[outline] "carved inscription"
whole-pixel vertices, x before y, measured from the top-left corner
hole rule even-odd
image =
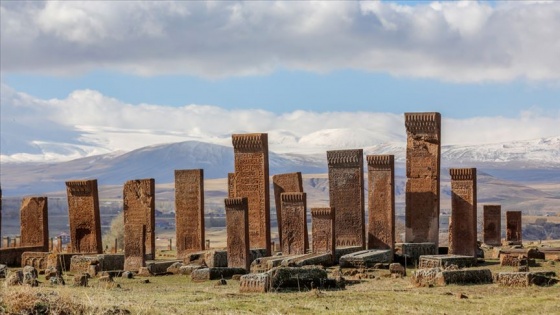
[[[282,230],[283,239],[281,239],[282,254],[305,254],[309,248],[307,228],[306,201],[306,193],[282,193],[281,198],[282,226],[283,232]]]
[[[44,251],[48,251],[49,247],[48,220],[48,201],[47,197],[27,197],[22,200],[22,205],[20,209],[21,235],[21,246],[42,246]]]
[[[280,242],[282,247],[282,222],[281,201],[280,196],[282,193],[293,192],[303,192],[303,187],[301,173],[297,172],[295,173],[290,173],[274,175],[272,178],[273,182],[275,202],[277,218],[277,222],[279,237]]]
[[[506,211],[506,241],[517,242],[522,242],[522,211]]]
[[[234,190],[235,197],[248,197],[249,221],[249,228],[250,248],[261,248],[266,249],[267,255],[271,254],[270,235],[269,167],[268,160],[268,135],[263,133],[257,134],[232,134],[232,140],[234,151],[234,163],[235,167]]]
[[[439,203],[441,139],[441,117],[439,113],[405,113],[405,124],[407,135],[406,173],[407,177],[406,194],[406,229],[405,238],[407,243],[414,243],[429,242],[438,244],[439,236]]]
[[[124,270],[129,271],[138,271],[140,268],[145,266],[146,248],[145,243],[137,240],[142,240],[146,238],[146,227],[147,226],[143,225],[136,224],[128,226],[125,235],[124,251],[125,253]]]
[[[176,236],[177,258],[182,259],[189,253],[204,250],[205,246],[204,207],[203,169],[196,169],[192,170],[175,170],[175,199],[176,221]]]
[[[450,171],[451,178],[452,200],[451,208],[452,212],[449,223],[449,254],[471,256],[476,257],[477,253],[477,185],[476,168],[452,168]]]
[[[484,221],[483,239],[485,244],[495,246],[501,246],[501,205],[484,205],[483,209]]]
[[[97,181],[98,180],[86,180],[66,181],[68,203],[71,246],[72,251],[76,253],[102,253],[101,233]]]
[[[366,157],[368,166],[368,209],[369,213],[368,228],[368,249],[394,249],[395,237],[395,206],[394,183],[394,155],[369,155]]]
[[[335,235],[337,247],[358,246],[365,248],[365,220],[364,197],[363,168],[363,149],[356,150],[347,150],[327,151],[327,157],[329,173],[329,188],[330,206],[336,209],[335,216]]]
[[[248,270],[251,262],[250,257],[249,235],[248,198],[244,197],[242,198],[229,198],[225,199],[226,222],[227,228],[227,253],[228,267],[244,268]]]
[[[335,252],[335,233],[334,235],[335,228],[334,221],[335,213],[334,208],[326,207],[324,208],[311,208],[312,222],[312,251],[314,254],[333,253]]]
[[[124,184],[123,195],[123,205],[125,232],[125,242],[136,242],[140,241],[144,242],[145,252],[147,259],[155,259],[155,183],[154,179],[129,180]],[[136,240],[131,237],[127,237],[128,232],[130,227],[145,225],[145,238]]]
[[[234,198],[235,196],[235,173],[228,173],[228,198]]]

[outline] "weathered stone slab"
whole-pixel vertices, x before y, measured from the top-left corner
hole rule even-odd
[[[20,247],[35,246],[42,246],[44,252],[48,252],[49,248],[48,210],[48,197],[26,197],[23,198],[20,210],[21,242]]]
[[[522,211],[506,211],[506,242],[511,242],[522,243]]]
[[[90,266],[95,265],[97,272],[119,270],[123,270],[125,258],[123,254],[101,254],[87,255],[73,254],[70,259],[70,272],[77,273],[90,273]]]
[[[449,221],[449,254],[470,256],[477,257],[477,185],[476,168],[452,168],[449,170],[451,178],[451,204],[452,212]]]
[[[102,253],[101,231],[97,180],[86,180],[68,181],[66,182],[69,211],[69,218],[71,245],[72,251],[76,253]]]
[[[335,228],[334,221],[334,208],[326,207],[324,208],[311,208],[312,222],[312,252],[316,254],[327,253],[335,253],[335,237],[334,232]]]
[[[496,275],[496,281],[500,286],[517,287],[527,287],[532,285],[543,286],[548,286],[556,284],[559,280],[554,279],[555,275],[553,272],[501,272]]]
[[[315,254],[311,253],[313,254],[300,255],[282,260],[281,266],[290,267],[299,267],[313,265],[331,266],[333,261],[332,254],[328,253],[319,254]]]
[[[270,275],[267,273],[259,273],[255,274],[251,274],[240,276],[240,287],[239,291],[243,293],[265,293],[269,291],[270,287]]]
[[[336,247],[358,246],[364,249],[366,244],[365,237],[365,219],[364,196],[363,161],[363,149],[345,150],[327,151],[330,207],[335,209],[335,237]]]
[[[334,258],[334,264],[338,264],[341,257],[345,255],[346,255],[363,250],[361,247],[353,246],[355,247],[348,247],[336,248]]]
[[[155,276],[168,274],[167,269],[174,264],[178,262],[183,262],[179,260],[159,261],[160,260],[157,261],[153,260],[151,261],[146,261],[146,267],[150,275],[154,275]]]
[[[234,275],[241,274],[243,275],[247,273],[247,270],[243,268],[220,267],[216,268],[204,268],[191,271],[191,279],[196,282],[214,280],[225,278],[224,279],[230,278]]]
[[[312,266],[308,266],[304,267],[277,267],[267,272],[270,276],[270,290],[277,290],[281,288],[288,288],[309,289],[321,286],[327,279],[327,272],[323,268]]]
[[[435,282],[438,285],[461,284],[459,285],[472,284],[489,284],[493,282],[492,272],[488,269],[468,269],[466,270],[445,270],[440,272],[436,275]]]
[[[185,256],[184,261],[187,264],[200,264],[204,263],[208,267],[212,268],[213,267],[227,267],[227,251],[223,250],[208,250],[205,251],[190,253]]]
[[[303,188],[301,172],[297,172],[293,173],[279,174],[272,176],[276,210],[277,217],[278,235],[279,233],[280,246],[282,246],[282,225],[281,198],[281,193],[298,192],[303,192]]]
[[[306,193],[295,192],[297,193],[281,193],[281,205],[280,209],[282,220],[282,240],[281,238],[282,254],[291,255],[303,254],[307,252],[309,247],[307,228],[306,197]]]
[[[419,259],[418,269],[424,269],[440,267],[442,268],[446,268],[452,265],[454,265],[459,268],[463,268],[475,266],[477,263],[477,258],[472,256],[452,255],[422,255]]]
[[[395,237],[395,206],[394,183],[394,155],[368,155],[366,158],[368,166],[368,209],[369,213],[367,234],[368,240],[367,249],[394,249]]]
[[[425,255],[437,255],[438,251],[437,245],[433,243],[398,243],[395,245],[396,253],[407,258],[407,264],[412,264],[419,261],[420,256]]]
[[[146,226],[138,224],[130,224],[127,226],[125,222],[125,227],[124,258],[125,256],[124,265],[124,270],[129,271],[139,271],[140,268],[146,266],[146,256],[145,252],[146,248],[145,246],[146,234]]]
[[[249,251],[250,242],[249,237],[249,223],[248,198],[245,197],[241,198],[229,198],[225,199],[225,210],[226,214],[227,236],[228,267],[244,268],[244,269],[249,270],[251,259]]]
[[[25,252],[38,252],[43,250],[43,246],[31,246],[27,247],[4,248],[0,248],[0,262],[10,267],[20,267],[22,264],[22,254]]]
[[[175,206],[177,259],[183,259],[187,253],[201,251],[205,249],[204,201],[203,169],[193,169],[191,170],[175,170]]]
[[[267,256],[271,254],[270,217],[269,174],[268,147],[268,135],[265,133],[257,133],[255,134],[232,134],[232,140],[234,151],[234,166],[235,170],[234,189],[235,197],[244,197],[248,198],[248,207],[250,248],[266,248],[267,252]]]
[[[127,247],[127,242],[144,242],[145,254],[146,259],[155,259],[155,180],[151,178],[147,179],[132,180],[125,182],[123,190],[123,206],[125,230],[125,247]],[[140,236],[138,233],[138,226],[145,225],[145,234],[143,239],[135,239]],[[131,226],[136,226],[134,237],[127,235]],[[139,249],[140,244],[130,245]]]
[[[304,255],[291,255],[287,256],[283,255],[273,256],[258,258],[252,261],[250,268],[250,273],[262,273],[267,271],[275,267],[280,266],[283,260],[290,259],[297,257],[306,256]]]
[[[484,243],[491,246],[501,246],[501,205],[484,205],[483,210],[484,221],[483,238]]]
[[[406,172],[407,179],[406,188],[406,205],[405,209],[406,223],[405,239],[407,243],[434,243],[437,249],[439,238],[440,190],[441,122],[440,113],[431,113],[405,113],[405,124],[407,135]]]
[[[345,268],[368,268],[373,266],[378,263],[388,263],[392,261],[393,254],[392,250],[385,250],[374,249],[370,250],[364,250],[342,256],[339,261],[339,266]]]
[[[39,270],[43,270],[47,269],[48,265],[48,257],[50,253],[48,252],[25,252],[22,254],[21,263],[21,267],[30,266],[31,266]]]

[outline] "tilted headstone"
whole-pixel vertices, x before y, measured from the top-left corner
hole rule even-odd
[[[451,184],[451,215],[449,223],[449,254],[470,256],[477,257],[477,183],[476,168],[450,168]]]
[[[281,201],[282,223],[282,240],[281,238],[282,253],[286,255],[305,254],[309,248],[307,227],[306,200],[306,194],[301,192],[295,193],[282,193],[280,197]]]
[[[232,134],[232,140],[234,151],[235,181],[234,188],[235,197],[248,197],[249,221],[249,228],[250,248],[255,249],[260,248],[265,249],[268,256],[271,252],[270,217],[269,172],[268,149],[268,135],[264,133],[257,133],[255,134]]]
[[[128,236],[129,227],[145,225],[145,237],[143,240],[145,248],[146,259],[155,259],[155,182],[153,178],[147,179],[132,180],[125,182],[123,190],[123,204],[125,235],[125,242],[134,242],[139,241]]]
[[[342,247],[357,246],[365,248],[365,219],[364,196],[363,161],[363,149],[347,150],[327,151],[330,206],[336,209],[335,216],[335,238],[337,247]]]
[[[49,251],[49,245],[48,214],[48,197],[24,197],[22,203],[20,210],[21,242],[21,247],[30,246],[42,246],[44,251]]]
[[[102,253],[101,229],[99,207],[97,180],[91,180],[66,181],[68,203],[71,246],[72,251],[76,253]]]
[[[203,169],[194,169],[192,170],[175,170],[175,207],[176,229],[176,236],[177,258],[181,259],[190,253],[205,250],[204,202]]]
[[[229,198],[225,199],[226,224],[227,228],[227,255],[228,267],[244,268],[249,271],[251,260],[249,240],[249,222],[248,199],[246,196],[241,198]]]
[[[394,249],[395,237],[395,205],[394,182],[394,155],[368,155],[366,158],[368,166],[368,209],[369,213],[368,232],[368,249]]]
[[[431,242],[437,245],[439,241],[440,187],[441,123],[441,117],[439,113],[405,113],[405,123],[407,135],[406,168],[407,181],[406,186],[406,202],[405,211],[406,221],[405,242],[410,243],[416,243]]]

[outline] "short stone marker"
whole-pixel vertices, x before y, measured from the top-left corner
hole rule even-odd
[[[506,242],[510,242],[514,244],[522,244],[522,211],[506,211]]]
[[[251,259],[249,249],[249,224],[248,197],[243,197],[241,198],[229,198],[225,199],[226,224],[227,226],[227,245],[228,267],[244,268],[244,269],[249,270]]]
[[[272,177],[274,192],[277,220],[279,239],[282,247],[282,227],[283,219],[282,221],[281,202],[281,193],[298,192],[303,192],[303,188],[301,172],[294,172],[296,173],[277,174]]]
[[[47,197],[27,197],[23,199],[20,211],[21,241],[21,247],[34,246],[42,246],[45,252],[49,252],[49,240],[48,217],[48,201]]]
[[[493,246],[501,246],[501,205],[483,205],[483,222],[484,227],[483,230],[483,242],[488,245]]]
[[[102,253],[101,229],[99,207],[97,180],[79,180],[66,182],[67,191],[70,233],[72,251],[76,253]]]
[[[282,253],[288,255],[305,254],[308,250],[309,246],[307,228],[306,193],[297,192],[295,193],[282,193],[280,197],[281,201],[281,205],[280,209],[282,220],[282,240],[281,238]]]
[[[334,217],[334,210],[330,207],[324,207],[322,208],[311,208],[312,222],[312,252],[316,254],[329,253],[333,254],[335,252]]]

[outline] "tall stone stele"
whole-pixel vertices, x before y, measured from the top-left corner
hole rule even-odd
[[[235,197],[247,197],[248,201],[249,221],[249,236],[251,249],[265,249],[267,255],[271,255],[270,214],[269,169],[268,150],[268,135],[265,133],[256,133],[254,134],[232,134],[232,140],[234,151],[234,162],[235,174],[233,180]]]
[[[484,221],[483,240],[485,244],[493,246],[501,246],[501,205],[484,205],[483,210]]]
[[[312,252],[315,254],[331,253],[334,257],[335,249],[335,227],[334,223],[335,211],[332,207],[322,207],[320,208],[311,208],[312,224]]]
[[[251,260],[250,254],[249,233],[248,198],[244,197],[240,198],[228,198],[224,200],[225,205],[227,237],[227,253],[228,267],[237,268],[244,268],[249,271]]]
[[[449,254],[470,256],[477,257],[477,183],[476,168],[452,168],[449,170],[451,178],[451,215],[449,225]]]
[[[280,207],[282,219],[282,233],[281,246],[283,254],[292,255],[304,254],[307,253],[309,246],[307,224],[307,215],[306,211],[307,207],[306,198],[306,194],[301,192],[294,193],[282,193],[281,196],[281,207]]]
[[[22,201],[20,212],[21,242],[21,247],[35,246],[35,247],[39,246],[43,247],[42,251],[48,252],[49,248],[48,210],[48,197],[25,197]]]
[[[146,259],[150,260],[155,258],[155,180],[152,178],[148,179],[129,180],[124,184],[123,193],[123,205],[125,238],[125,244],[128,242],[137,242],[142,241],[144,244]],[[145,225],[144,232],[144,240],[135,239],[141,234],[138,226]],[[137,248],[140,246],[134,246]]]
[[[182,259],[192,252],[201,251],[205,249],[204,201],[203,169],[193,169],[191,170],[175,170],[175,207],[176,229],[177,258]]]
[[[395,236],[395,205],[394,182],[394,155],[368,155],[366,157],[368,168],[368,203],[369,219],[367,232],[368,238],[367,249],[389,249],[394,250]]]
[[[363,149],[357,149],[355,150],[345,150],[327,151],[330,207],[336,209],[335,214],[335,231],[336,247],[347,247],[354,246],[365,248],[365,218],[364,195],[363,162]]]
[[[406,166],[407,181],[406,186],[406,199],[405,214],[406,220],[405,243],[434,243],[437,248],[439,241],[440,185],[441,126],[441,114],[434,112],[428,113],[405,113],[405,124],[407,135]]]
[[[303,191],[302,177],[300,172],[291,173],[279,174],[272,176],[277,219],[278,235],[279,235],[280,245],[282,248],[282,225],[281,196],[282,193],[302,193]]]
[[[91,180],[78,180],[66,182],[69,213],[69,220],[71,244],[72,253],[102,253],[101,229],[99,207],[97,179]]]

